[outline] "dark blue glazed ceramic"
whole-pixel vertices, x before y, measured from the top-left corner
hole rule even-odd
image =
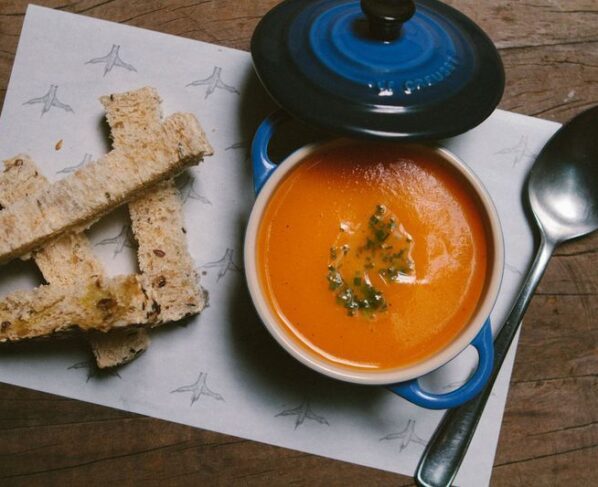
[[[259,23],[252,38],[251,48],[255,69],[264,86],[275,101],[295,118],[335,134],[386,139],[438,139],[462,133],[477,125],[490,115],[500,100],[504,89],[504,70],[498,53],[492,42],[478,26],[458,11],[436,0],[419,0],[415,2],[415,14],[403,24],[396,40],[384,41],[371,34],[371,25],[357,0],[286,0],[270,11]]]

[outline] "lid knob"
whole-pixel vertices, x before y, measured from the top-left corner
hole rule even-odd
[[[402,24],[411,18],[415,12],[415,4],[413,0],[361,0],[361,6],[362,10],[369,20],[369,28],[372,36],[383,41],[391,41],[397,39],[400,35]]]

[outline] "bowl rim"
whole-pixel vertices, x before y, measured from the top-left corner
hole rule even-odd
[[[494,258],[490,268],[490,276],[482,302],[468,324],[454,340],[434,354],[416,363],[392,369],[370,370],[338,366],[301,346],[283,327],[269,305],[261,288],[257,266],[257,236],[263,213],[271,196],[278,185],[294,167],[301,163],[307,156],[317,151],[350,143],[355,143],[355,139],[337,138],[329,141],[319,142],[306,145],[294,151],[281,162],[266,182],[257,196],[249,218],[244,241],[244,266],[247,285],[255,308],[261,320],[275,340],[293,357],[310,368],[330,377],[347,382],[370,385],[388,385],[421,377],[446,364],[468,347],[483,327],[491,312],[497,299],[501,284],[504,270],[504,238],[497,210],[490,195],[480,179],[464,162],[446,148],[437,143],[427,143],[409,144],[409,146],[422,147],[438,154],[461,175],[475,192],[481,204],[481,210],[487,218],[490,227]],[[387,144],[406,145],[399,142],[383,142]],[[362,142],[372,144],[371,140]]]

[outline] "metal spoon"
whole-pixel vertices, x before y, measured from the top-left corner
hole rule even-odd
[[[454,478],[468,447],[507,352],[555,247],[564,241],[585,235],[598,229],[598,106],[582,113],[561,128],[548,142],[536,160],[529,176],[527,187],[528,200],[539,228],[540,244],[537,254],[511,311],[495,341],[495,361],[492,374],[486,387],[479,396],[464,405],[447,412],[428,445],[420,461],[416,474],[416,482],[423,487],[449,486]]]

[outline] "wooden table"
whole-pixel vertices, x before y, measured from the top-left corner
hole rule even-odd
[[[309,455],[7,385],[0,385],[0,485],[63,485],[100,484],[128,485],[143,481],[149,484],[286,484],[413,485],[409,478]],[[598,234],[560,248],[551,263],[531,305],[521,337],[492,479],[493,486],[598,486]],[[501,108],[563,122],[584,109],[598,103],[598,5],[595,0],[478,1],[454,0],[448,2],[469,15],[489,34],[500,50],[506,68],[507,84]],[[37,0],[41,4],[81,14],[247,50],[256,22],[278,1],[274,0],[134,0]],[[3,0],[0,4],[0,97],[3,101],[28,0]]]

